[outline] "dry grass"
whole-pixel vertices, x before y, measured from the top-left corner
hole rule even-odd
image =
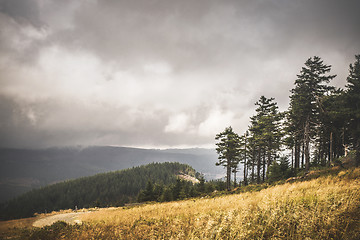
[[[236,194],[213,198],[196,199],[167,203],[149,204],[131,208],[121,208],[103,209],[82,215],[81,219],[86,223],[80,226],[67,226],[56,233],[51,239],[360,239],[360,168],[352,168],[338,173],[292,184],[288,183],[268,188],[257,192]],[[38,230],[37,235],[48,234],[50,230]]]
[[[28,228],[32,226],[33,222],[38,218],[32,217],[34,218],[27,218],[15,220],[4,221],[0,221],[0,237],[6,233],[7,233],[16,229],[24,228]]]
[[[103,210],[82,216],[82,220],[90,223],[90,228],[94,231],[85,232],[79,236],[84,239],[91,236],[96,232],[98,237],[133,239],[360,239],[360,169],[343,170],[336,176],[329,176],[298,183],[280,185],[252,193],[245,193],[208,199],[200,199],[158,204],[152,204],[129,209],[119,209]]]
[[[74,211],[70,209],[66,209],[68,210],[54,211],[50,213],[40,213],[42,214],[35,213],[35,217],[20,219],[4,221],[0,221],[0,239],[11,236],[15,236],[19,235],[19,230],[32,228],[34,222],[47,217],[65,213],[70,213]],[[79,211],[83,212],[91,210],[94,211],[97,209],[81,209],[77,211]]]

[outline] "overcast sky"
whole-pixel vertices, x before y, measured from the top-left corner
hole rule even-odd
[[[254,104],[261,95],[275,98],[281,110],[288,108],[290,90],[306,59],[315,55],[320,56],[326,64],[332,65],[332,74],[338,75],[331,83],[338,87],[345,87],[349,64],[355,61],[354,55],[360,53],[360,0],[235,0],[231,1],[221,0],[76,0],[0,0],[0,147],[36,148],[60,146],[115,145],[153,148],[176,147],[213,147],[215,135],[231,124],[239,135],[246,130],[255,108]]]

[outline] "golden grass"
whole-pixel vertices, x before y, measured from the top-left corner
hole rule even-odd
[[[106,209],[83,215],[81,220],[89,223],[88,230],[78,235],[81,240],[90,237],[105,238],[144,239],[358,239],[360,235],[360,169],[353,169],[339,172],[338,176],[327,176],[303,182],[275,186],[258,192],[237,194],[207,199],[200,199],[166,203],[145,205],[129,209]]]
[[[3,221],[0,221],[0,239],[11,236],[15,236],[19,235],[19,230],[32,228],[33,225],[36,221],[47,217],[65,213],[70,213],[74,211],[70,209],[66,210],[54,211],[50,213],[43,213],[39,214],[35,212],[34,217],[19,219]],[[91,210],[91,211],[95,211],[98,209],[94,208],[92,209],[81,209],[77,211],[80,212],[85,212]]]
[[[12,236],[17,236],[20,229],[24,229],[31,228],[34,222],[39,219],[39,216],[34,217],[19,219],[14,220],[0,221],[0,239],[7,239],[7,237]]]
[[[45,229],[34,230],[22,236],[22,239],[40,239],[39,235],[44,236],[48,239],[360,239],[360,168],[353,168],[306,181],[279,185],[256,192],[252,192],[229,195],[212,198],[194,199],[175,202],[147,204],[131,208],[117,208],[101,209],[81,215],[81,219],[85,224],[77,226],[56,227]]]

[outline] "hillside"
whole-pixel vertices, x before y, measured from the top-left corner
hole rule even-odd
[[[104,173],[89,177],[84,177],[79,179],[66,181],[30,191],[4,204],[0,208],[0,219],[18,218],[31,216],[37,212],[49,212],[62,209],[67,209],[109,206],[120,206],[126,203],[134,201],[141,190],[145,188],[146,184],[150,180],[154,183],[164,185],[168,185],[176,182],[177,177],[180,173],[183,175],[195,177],[196,173],[194,169],[188,165],[177,163],[153,163],[147,165],[114,172]]]
[[[191,149],[180,149],[158,150],[118,147],[97,147],[77,148],[73,148],[55,148],[34,150],[28,149],[0,149],[0,202],[3,202],[28,191],[32,189],[37,188],[70,179],[74,179],[106,172],[119,170],[147,164],[154,162],[178,162],[188,164],[200,172],[204,174],[207,179],[210,179],[225,175],[223,168],[216,167],[217,155],[214,150],[197,148]]]
[[[25,239],[38,239],[42,236],[48,239],[153,239],[360,239],[360,168],[343,169],[336,167],[331,169],[312,171],[307,177],[292,183],[288,183],[272,186],[260,191],[243,193],[157,204],[148,204],[131,208],[109,208],[85,213],[78,216],[78,220],[82,225],[68,225],[64,223],[57,223],[51,226],[20,231],[10,230],[7,236],[15,236]],[[2,229],[9,228],[18,222],[2,222]],[[40,216],[27,222],[32,222],[47,216]],[[24,225],[25,220],[17,220]]]

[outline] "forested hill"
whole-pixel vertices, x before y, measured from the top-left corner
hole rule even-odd
[[[224,169],[215,166],[217,155],[214,149],[203,149],[199,148],[189,149],[173,149],[163,150],[102,146],[94,146],[92,147],[80,147],[37,149],[0,149],[0,202],[4,202],[30,190],[66,180],[95,175],[95,174],[115,171],[148,164],[154,162],[177,162],[187,164],[204,174],[206,179],[212,179],[224,175]]]
[[[118,206],[130,201],[135,200],[140,190],[145,188],[147,182],[150,180],[155,183],[162,184],[168,184],[175,183],[179,173],[189,175],[195,177],[196,171],[190,166],[185,164],[165,162],[167,163],[152,163],[144,166],[134,167],[129,169],[95,175],[90,177],[85,177],[73,180],[66,181],[30,191],[2,205],[0,209],[0,218],[3,219],[29,217],[38,212],[50,212],[56,210],[74,208],[84,208],[98,206]]]

